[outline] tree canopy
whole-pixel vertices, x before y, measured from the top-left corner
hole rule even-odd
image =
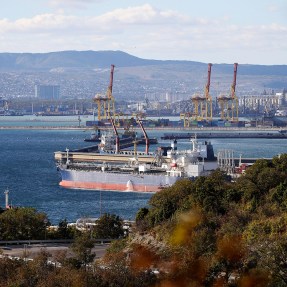
[[[286,265],[287,218],[286,214],[287,200],[287,154],[274,157],[271,161],[264,159],[259,160],[246,170],[246,173],[237,179],[233,180],[218,170],[207,176],[200,177],[193,181],[178,181],[175,185],[156,194],[150,199],[149,208],[141,209],[137,215],[137,223],[139,231],[154,235],[165,242],[167,250],[158,252],[164,260],[156,263],[169,275],[165,276],[166,284],[174,284],[179,281],[182,287],[192,283],[199,286],[287,286]],[[167,268],[165,261],[173,262]]]
[[[107,214],[104,214],[98,219],[96,224],[92,231],[93,236],[94,238],[103,239],[117,239],[123,236],[124,234],[123,225],[123,221],[119,216],[111,214],[105,213]]]
[[[16,240],[39,239],[44,239],[46,227],[49,223],[48,219],[45,213],[38,212],[33,208],[25,207],[18,207],[16,208],[9,209],[4,212],[0,214],[0,240]]]

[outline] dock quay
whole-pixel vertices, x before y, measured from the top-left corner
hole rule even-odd
[[[234,131],[243,132],[261,132],[259,131],[266,132],[264,131],[273,132],[277,132],[281,130],[276,127],[267,127],[263,126],[253,127],[178,127],[163,126],[159,127],[145,127],[145,130],[171,130],[196,132],[207,131],[215,131],[236,132]],[[52,124],[50,125],[47,124],[38,126],[34,125],[32,121],[31,125],[19,126],[3,125],[2,126],[0,122],[0,130],[77,130],[88,131],[86,130],[94,131],[93,127],[80,126],[72,125],[71,126],[63,125],[56,126]],[[112,130],[112,127],[104,127],[108,130]],[[134,130],[141,130],[137,127],[134,127]],[[123,128],[118,128],[118,130],[123,130]]]
[[[221,132],[223,131],[206,132],[194,131],[196,132],[180,133],[164,133],[164,134],[161,138],[162,140],[183,139],[187,139],[194,138],[195,136],[199,139],[225,138],[252,138],[273,139],[287,139],[287,134],[286,132],[276,131],[272,132],[262,131],[251,131],[253,132],[239,131],[234,132],[232,131],[227,131]]]
[[[270,161],[273,159],[271,158],[234,158],[234,162],[235,166],[239,166],[241,164],[250,164],[250,165],[254,163],[258,160],[260,159],[264,159]]]

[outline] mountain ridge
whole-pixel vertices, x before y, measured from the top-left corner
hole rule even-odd
[[[111,64],[115,64],[119,68],[124,68],[146,66],[174,66],[175,69],[188,68],[187,67],[201,70],[206,67],[207,63],[195,61],[181,60],[166,60],[144,59],[134,56],[122,51],[114,51],[110,50],[102,51],[91,51],[93,50],[81,51],[68,50],[66,51],[60,51],[44,53],[0,53],[0,71],[48,71],[55,68],[76,69],[98,69],[108,68]],[[275,75],[282,76],[287,74],[287,65],[268,65],[246,64],[240,64],[240,73],[243,75]],[[226,73],[230,74],[230,67],[234,64],[222,63],[215,63],[212,65],[222,73]]]

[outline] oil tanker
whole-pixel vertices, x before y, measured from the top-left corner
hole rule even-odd
[[[145,152],[139,152],[135,150],[129,151],[120,151],[114,150],[102,152],[91,152],[92,148],[72,151],[67,150],[55,153],[55,159],[57,163],[57,168],[61,175],[61,179],[60,185],[65,188],[132,192],[156,192],[175,183],[178,180],[184,178],[194,178],[202,175],[206,175],[218,167],[216,157],[215,159],[212,144],[207,142],[199,143],[195,137],[192,141],[192,148],[185,150],[177,150],[176,141],[172,141],[171,145],[167,147],[158,147],[154,153],[148,152],[147,147]]]

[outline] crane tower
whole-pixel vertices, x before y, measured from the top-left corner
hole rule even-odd
[[[111,114],[114,116],[115,112],[115,102],[114,98],[112,94],[113,83],[113,79],[114,69],[115,65],[112,64],[111,67],[110,76],[110,80],[109,85],[107,91],[105,95],[100,94],[96,94],[93,100],[97,105],[98,115],[98,120],[106,119],[110,118],[107,116]]]
[[[212,65],[210,62],[208,65],[208,73],[207,82],[205,88],[204,95],[202,96],[199,94],[194,94],[192,97],[192,101],[194,108],[193,116],[195,119],[199,119],[212,120],[212,98],[209,92],[210,90],[211,70]]]
[[[238,121],[238,99],[235,92],[236,86],[237,71],[238,63],[234,63],[233,84],[232,82],[231,88],[230,95],[226,95],[222,94],[218,96],[218,101],[220,108],[221,119],[229,120]]]

